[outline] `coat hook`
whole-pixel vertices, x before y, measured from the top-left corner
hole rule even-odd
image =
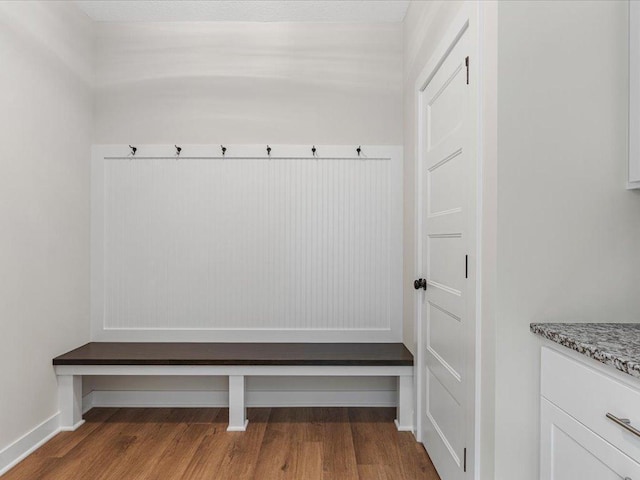
[[[227,150],[227,148],[222,145],[220,145],[221,147],[222,156],[224,157]]]
[[[271,150],[272,150],[270,146],[268,145],[267,144],[267,148],[266,150],[269,157],[271,154]]]
[[[137,151],[137,148],[133,146],[129,145],[129,147],[131,150],[131,156],[135,156]]]
[[[317,150],[315,146],[314,144],[311,150],[313,157],[317,156],[316,155]]]
[[[174,145],[176,149],[176,156],[180,156],[182,148],[176,145]]]
[[[358,156],[361,156],[362,149],[361,146],[358,146],[358,148],[356,150]]]

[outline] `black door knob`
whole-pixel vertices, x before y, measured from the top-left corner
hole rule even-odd
[[[417,290],[421,289],[426,290],[427,288],[427,283],[425,279],[421,278],[414,281],[414,288]]]

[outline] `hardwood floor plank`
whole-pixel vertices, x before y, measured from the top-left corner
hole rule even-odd
[[[91,435],[95,431],[100,428],[104,422],[105,422],[119,410],[116,408],[106,408],[102,409],[93,409],[89,411],[84,415],[85,423],[73,432],[62,432],[57,435],[49,442],[35,452],[33,456],[56,457],[62,457]]]
[[[126,458],[126,452],[136,443],[136,434],[142,426],[149,425],[157,418],[158,414],[165,412],[154,409],[120,409],[103,424],[104,425],[70,451],[64,458],[66,462],[60,464],[53,473],[55,479],[77,478],[96,480],[110,473]]]
[[[88,455],[80,457],[75,457],[71,456],[63,457],[49,473],[45,478],[53,480],[61,480],[71,478],[85,479],[96,478],[104,472],[111,469],[114,463],[118,461],[135,440],[135,436],[118,436],[116,437],[111,437],[108,443],[105,443],[105,447],[99,450],[93,451]]]
[[[295,474],[297,459],[297,454],[292,437],[297,429],[293,422],[288,421],[288,409],[274,408],[271,411],[266,429],[261,446],[254,475],[253,478],[274,480],[283,479],[293,479]]]
[[[410,432],[398,432],[398,449],[400,453],[400,458],[401,466],[407,479],[441,480],[435,469],[429,457],[422,444],[418,443]]]
[[[324,437],[324,410],[320,408],[307,407],[299,409],[304,412],[307,419],[307,423],[306,427],[304,440],[307,442],[322,442]]]
[[[60,458],[52,457],[50,458],[44,458],[34,459],[28,458],[24,460],[11,470],[2,476],[2,480],[40,480],[44,478],[49,478],[48,476],[51,472],[61,460]]]
[[[118,410],[94,430],[94,434],[87,437],[81,442],[74,443],[75,434],[81,430],[79,429],[74,432],[62,432],[51,440],[55,440],[61,437],[61,443],[73,442],[74,446],[68,450],[64,457],[64,462],[51,462],[46,472],[46,478],[73,478],[70,474],[66,477],[66,472],[74,472],[75,478],[91,478],[82,473],[83,466],[87,467],[95,463],[95,458],[104,451],[104,445],[112,439],[112,431],[120,426],[113,420],[130,417],[136,414],[135,408],[126,410]],[[38,451],[27,458],[13,469],[3,478],[31,480],[37,478],[44,478],[44,474],[37,476],[33,473],[34,467],[30,464],[38,458]],[[54,450],[61,448],[59,443]]]
[[[98,412],[87,412],[85,418],[86,422],[74,432],[61,432],[44,445],[37,450],[4,476],[3,479],[11,479],[20,472],[15,478],[40,478],[45,473],[38,473],[40,470],[50,472],[55,469],[56,462],[54,460],[65,455],[88,437],[93,432],[102,426],[103,422],[113,415],[118,409],[103,409]]]
[[[322,442],[313,442],[305,441],[298,444],[298,456],[299,460],[296,466],[295,477],[297,479],[314,480],[322,480],[323,476],[323,446]]]
[[[216,422],[217,417],[219,417],[222,409],[218,408],[172,408],[167,421],[171,422],[193,424],[211,424]]]
[[[146,480],[178,479],[182,477],[203,440],[207,435],[211,434],[211,425],[197,423],[188,425],[186,429],[180,434],[176,435],[161,454],[159,459],[140,478]]]
[[[324,454],[323,463],[323,479],[328,480],[357,480],[358,476],[357,463],[349,419],[348,408],[323,408],[324,427],[323,450]]]
[[[266,408],[248,409],[248,416],[249,424],[245,432],[227,432],[230,442],[226,451],[222,462],[217,473],[217,478],[226,479],[248,479],[253,477],[257,464],[258,457],[256,454],[260,449],[267,426],[270,414],[270,409]]]
[[[169,416],[169,421],[185,424],[185,429],[174,436],[166,447],[159,455],[151,467],[147,469],[137,478],[147,480],[158,480],[179,478],[183,475],[202,440],[213,432],[222,432],[226,427],[226,423],[217,418],[222,416],[220,408],[174,408]]]
[[[383,465],[365,464],[367,465],[358,465],[359,480],[388,480],[396,477],[388,477],[387,475],[385,466]]]
[[[143,478],[149,469],[153,468],[154,465],[160,461],[162,452],[172,443],[175,438],[181,436],[188,427],[186,423],[157,423],[142,427],[135,435],[135,440],[131,446],[120,459],[117,465],[114,465],[110,472],[95,479],[98,480],[119,480],[124,479],[137,480]]]
[[[351,408],[349,412],[349,417],[353,439],[357,465],[397,465],[401,462],[397,444],[397,430],[393,423],[394,415],[394,409]]]
[[[215,420],[215,425],[211,432],[202,439],[195,453],[181,477],[182,480],[197,480],[214,479],[218,478],[217,473],[223,460],[223,454],[228,447],[231,440],[230,432],[226,432],[226,424],[228,420],[228,410],[222,409]]]
[[[59,435],[6,474],[1,480],[319,480],[440,480],[422,446],[407,432],[397,432],[393,423],[394,409],[368,408],[261,408],[248,410],[249,426],[246,432],[227,432],[228,409],[179,409],[175,408],[127,409],[94,409],[86,415],[87,423],[75,431]]]
[[[87,462],[87,457],[82,449],[74,449],[69,454],[81,465],[77,468],[83,479],[104,480],[125,471],[135,457],[132,452],[136,452],[140,437],[151,433],[161,421],[167,418],[170,413],[170,409],[122,409],[105,423],[105,428],[98,433],[98,438],[91,438],[86,447],[90,454],[91,461]]]

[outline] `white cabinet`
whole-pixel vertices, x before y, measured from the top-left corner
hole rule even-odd
[[[629,50],[629,71],[630,91],[629,99],[630,103],[629,114],[629,167],[628,188],[640,188],[640,2],[630,1],[630,15],[629,36],[630,41]]]
[[[640,465],[629,457],[550,402],[543,398],[541,409],[541,433],[543,437],[541,444],[541,480],[601,480],[640,479]]]
[[[564,355],[554,349],[542,347],[541,396],[541,480],[640,480],[640,437],[606,417],[610,412],[629,419],[631,426],[640,426],[640,381],[635,389],[633,378],[627,383],[608,375],[607,371]]]

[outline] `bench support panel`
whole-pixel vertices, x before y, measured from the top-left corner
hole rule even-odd
[[[82,375],[146,375],[229,376],[229,422],[228,431],[245,431],[248,423],[246,412],[246,390],[245,379],[247,375],[254,376],[392,376],[397,378],[397,416],[395,423],[399,431],[414,431],[414,394],[413,367],[409,366],[252,366],[231,365],[229,366],[181,365],[55,365],[58,380],[60,424],[62,430],[74,430],[83,423],[82,416]]]
[[[58,387],[58,399],[60,415],[60,428],[65,431],[72,431],[76,429],[85,422],[82,418],[82,376],[78,375],[57,375]]]
[[[246,412],[245,385],[245,377],[242,375],[229,375],[229,423],[227,431],[245,431],[247,427],[248,423]]]
[[[413,385],[413,376],[398,376],[398,396],[397,417],[395,421],[396,426],[399,431],[413,431],[414,398]]]

